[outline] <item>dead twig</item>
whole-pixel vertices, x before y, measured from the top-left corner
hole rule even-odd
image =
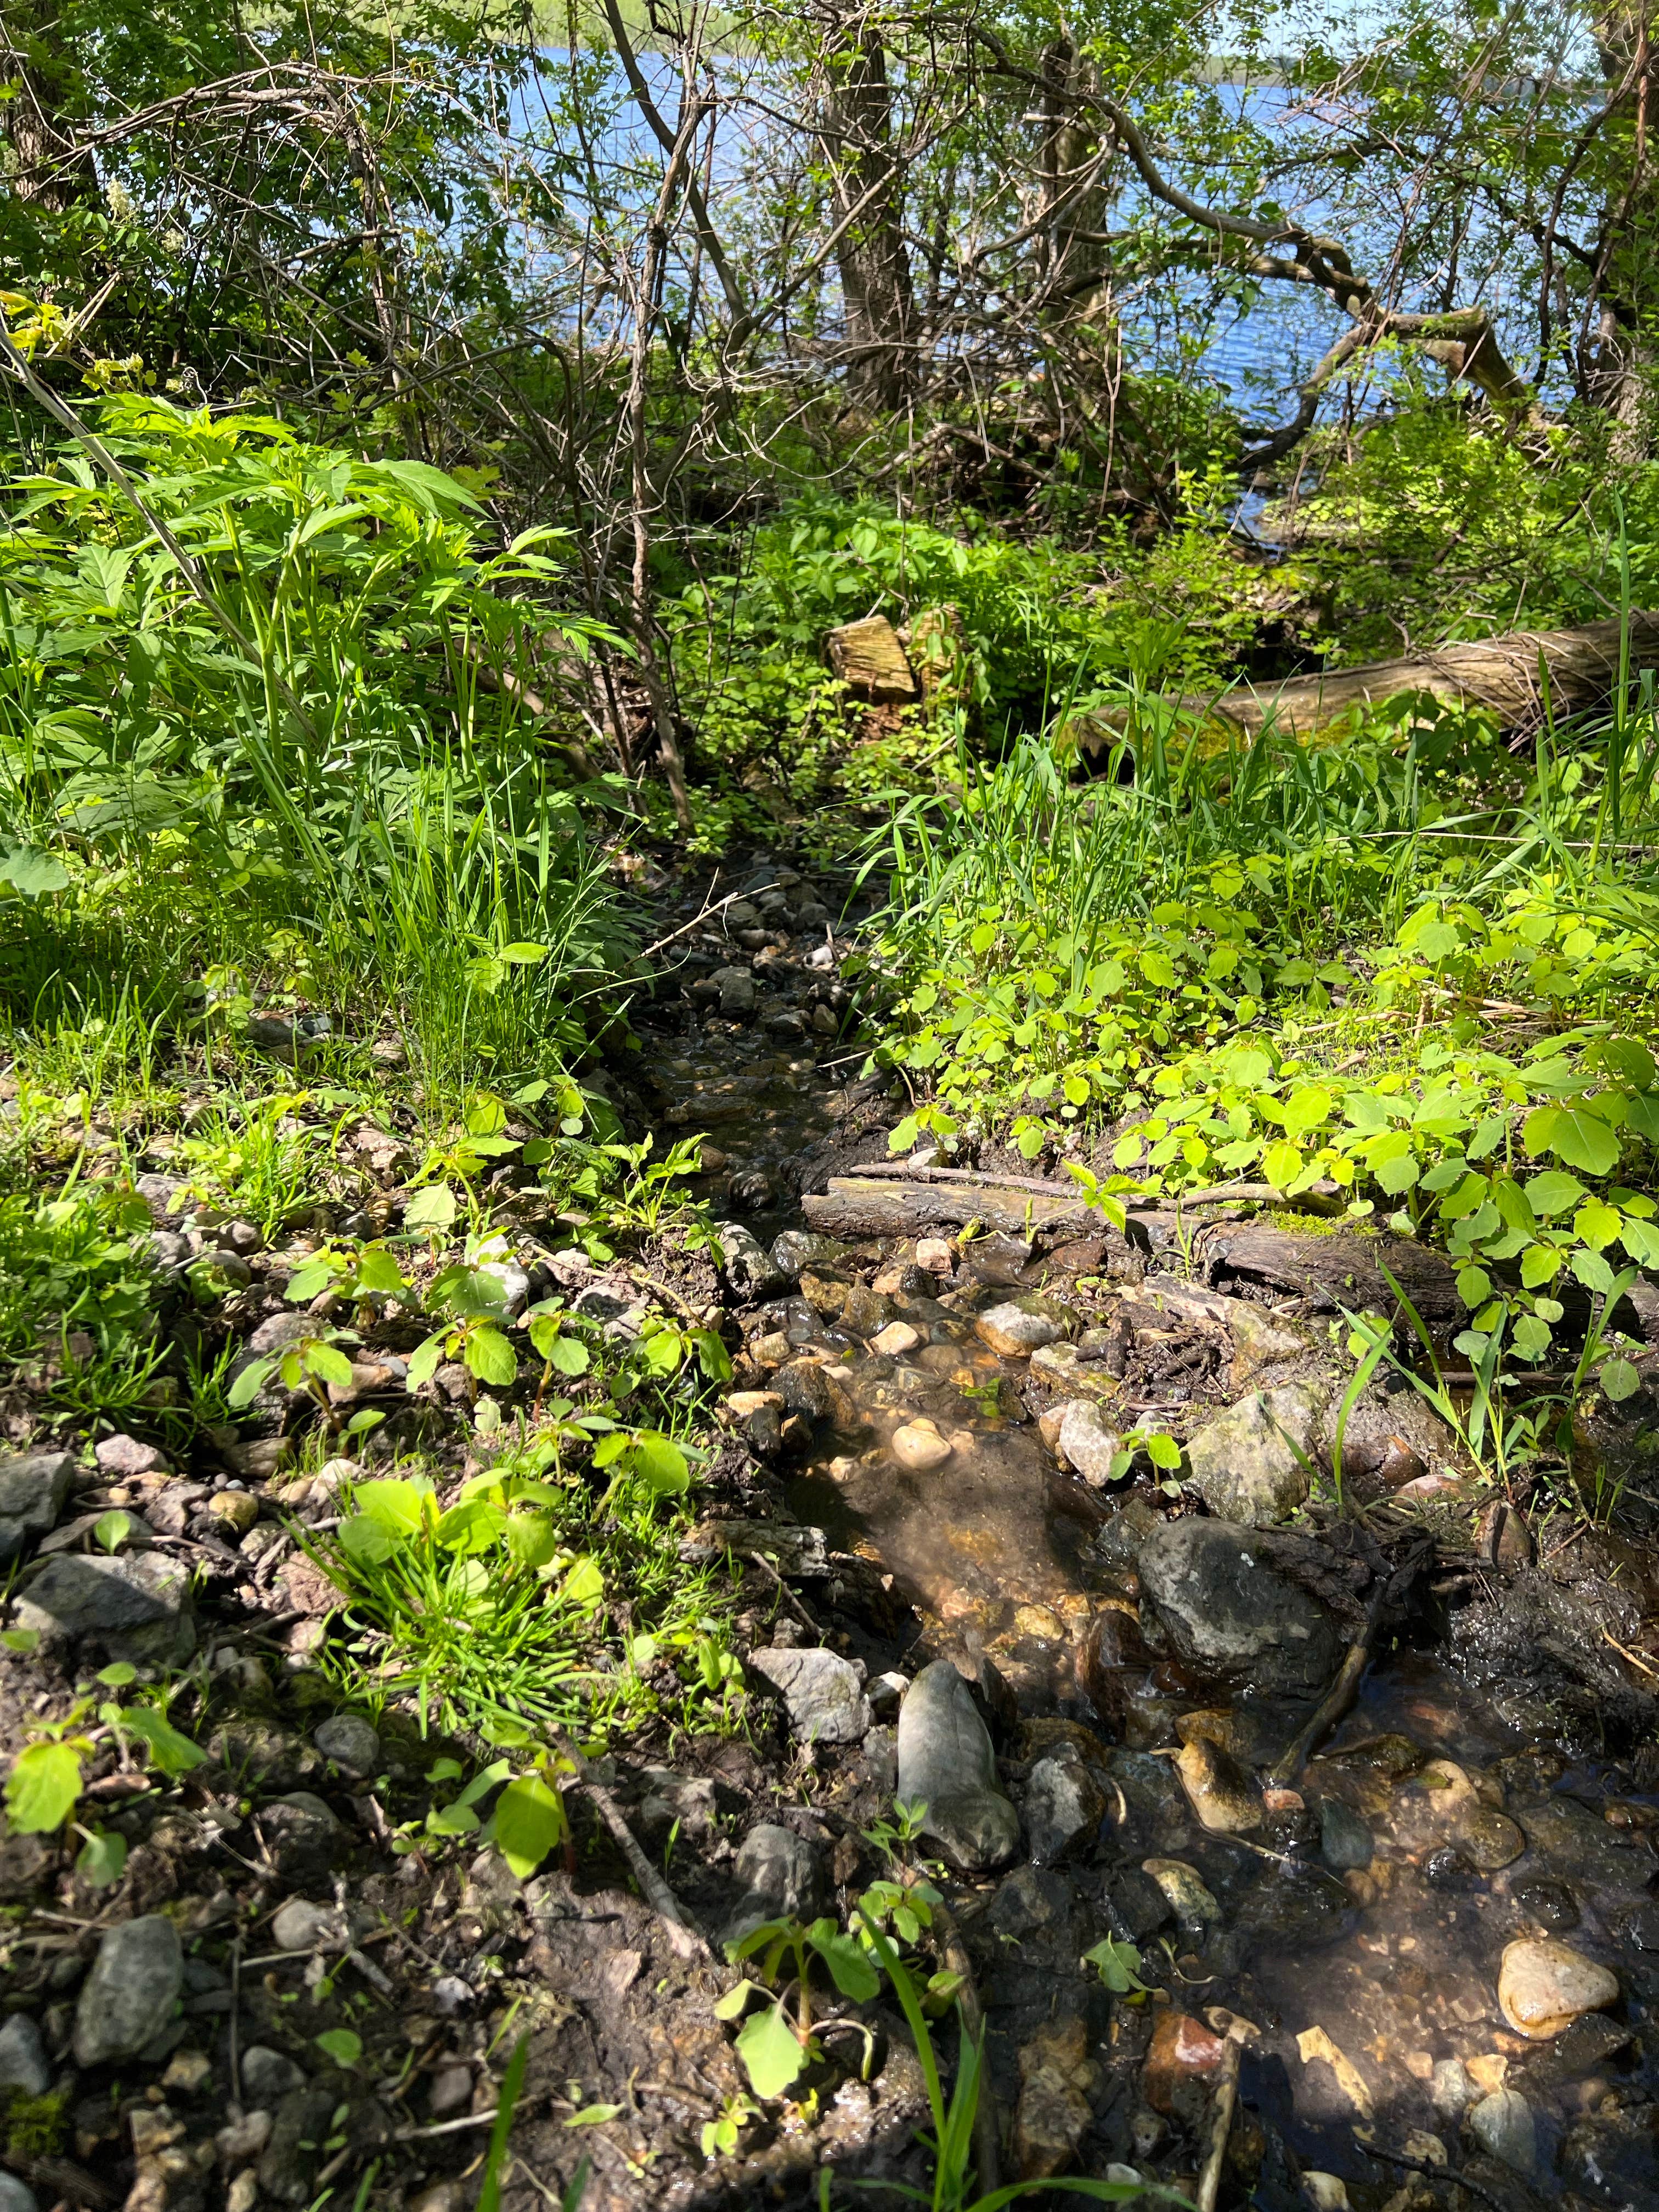
[[[644,1853],[611,1792],[595,1778],[580,1749],[562,1736],[555,1735],[556,1746],[574,1766],[580,1787],[595,1807],[623,1854],[645,1901],[666,1925],[670,1943],[681,1957],[700,1957],[713,1961],[714,1953],[703,1932]]]

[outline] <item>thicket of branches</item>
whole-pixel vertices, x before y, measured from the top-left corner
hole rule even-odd
[[[956,501],[1077,529],[1111,513],[1167,526],[1193,471],[1270,483],[1319,424],[1362,412],[1369,380],[1403,353],[1433,367],[1496,431],[1547,465],[1555,423],[1626,461],[1647,451],[1655,320],[1653,71],[1645,0],[1498,6],[1491,0],[1409,0],[1346,27],[1306,14],[1119,0],[1077,14],[982,0],[916,9],[902,0],[772,0],[724,10],[611,1],[552,16],[507,0],[329,9],[283,5],[246,18],[221,0],[8,0],[4,277],[48,384],[152,386],[188,404],[254,398],[293,418],[460,470],[514,523],[559,521],[573,528],[588,613],[625,623],[638,651],[632,706],[611,693],[599,708],[623,756],[656,744],[684,810],[676,711],[651,608],[654,556],[667,539],[689,560],[793,484],[831,480],[921,508]],[[1199,374],[1206,344],[1241,327],[1264,362],[1263,389],[1243,406]]]

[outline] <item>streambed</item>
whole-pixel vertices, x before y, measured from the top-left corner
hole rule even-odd
[[[997,1747],[999,1785],[1025,1816],[1018,1854],[949,1881],[984,2002],[1006,2179],[1069,2172],[1198,2188],[1214,2083],[1230,2019],[1249,2023],[1218,2199],[1222,2205],[1659,2204],[1659,2045],[1649,2014],[1659,1982],[1659,1762],[1644,1629],[1656,1609],[1648,1548],[1599,1528],[1540,1493],[1529,1516],[1479,1480],[1409,1388],[1371,1391],[1349,1424],[1345,1496],[1285,1467],[1249,1409],[1285,1408],[1309,1460],[1328,1469],[1340,1380],[1316,1298],[1231,1299],[1181,1282],[1166,1252],[1127,1266],[1081,1241],[1006,1235],[847,1243],[807,1232],[791,1193],[884,1155],[895,1105],[776,1038],[763,978],[754,1005],[698,1023],[651,1058],[672,1124],[707,1127],[726,1158],[713,1188],[738,1225],[727,1276],[745,1339],[728,1415],[775,1526],[818,1530],[830,1557],[864,1563],[903,1609],[896,1630],[845,1595],[857,1578],[797,1584],[830,1643],[888,1692],[943,1656],[969,1679]],[[1387,1577],[1392,1589],[1355,1705],[1276,1787],[1268,1778],[1318,1694],[1243,1665],[1194,1664],[1141,1575],[1149,1542],[1194,1518],[1228,1532],[1257,1593],[1279,1578],[1327,1619],[1334,1662]],[[894,1787],[892,1713],[880,1705],[860,1741],[815,1752],[822,1809],[865,1808]],[[1182,1442],[1205,1493],[1147,1465],[1109,1481],[1090,1440],[1140,1421]],[[1539,1963],[1571,1983],[1556,2033],[1539,2034],[1498,1993]],[[1110,1991],[1082,1954],[1107,1937],[1136,1947],[1146,1990]],[[1053,1818],[1054,1765],[1073,1783],[1069,1814]]]

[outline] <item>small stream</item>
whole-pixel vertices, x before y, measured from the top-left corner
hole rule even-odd
[[[1192,2073],[1201,2083],[1218,2008],[1253,2023],[1222,2205],[1376,2209],[1449,2202],[1443,2170],[1466,2171],[1486,2203],[1659,2207],[1659,1754],[1642,1678],[1608,1652],[1656,1610],[1650,1555],[1583,1529],[1547,1569],[1431,1565],[1367,1672],[1358,1698],[1291,1789],[1261,1788],[1297,1716],[1243,1682],[1218,1688],[1135,1632],[1138,1547],[1158,1521],[1191,1509],[1139,1480],[1093,1491],[1061,1470],[1037,1426],[1049,1382],[987,1344],[979,1325],[987,1309],[1030,1292],[1060,1298],[1097,1328],[1122,1306],[1126,1286],[1068,1276],[1016,1238],[989,1237],[924,1267],[914,1245],[832,1245],[797,1235],[782,1247],[797,1280],[743,1310],[744,1388],[812,1363],[833,1394],[805,1448],[773,1456],[786,1511],[890,1573],[922,1622],[912,1649],[868,1656],[909,1673],[936,1655],[993,1661],[1020,1714],[999,1750],[1016,1802],[1036,1759],[1062,1739],[1079,1747],[1105,1806],[1097,1836],[1048,1869],[1016,1866],[958,1907],[988,1941],[992,2078],[1015,2117],[1016,2171],[1036,2048],[1078,2006],[1092,2051],[1076,2170],[1194,2185],[1196,2123],[1171,2019],[1190,2024]],[[729,1019],[696,1007],[679,1034],[652,1038],[652,1070],[675,1133],[701,1128],[727,1160],[706,1187],[764,1241],[799,1228],[791,1173],[820,1182],[828,1146],[857,1118],[856,1055],[794,1028],[805,968],[769,946],[756,1009]],[[1553,1940],[1617,1977],[1618,1999],[1579,2009],[1557,2034],[1521,2033],[1497,2000],[1506,1947]],[[1176,1753],[1197,1737],[1218,1743],[1261,1809],[1248,1830],[1212,1833],[1176,1774]],[[1140,1947],[1152,2003],[1109,2005],[1077,1970],[1079,1937],[1109,1931]]]

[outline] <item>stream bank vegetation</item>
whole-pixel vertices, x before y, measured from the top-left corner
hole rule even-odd
[[[838,1916],[799,1884],[726,1943],[739,1831],[823,1780],[747,1662],[819,1641],[779,1470],[850,1407],[837,1362],[780,1356],[933,1304],[914,1236],[851,1286],[805,1246],[782,1267],[742,1227],[787,1228],[787,1193],[851,1161],[1049,1183],[1113,1230],[1153,1205],[1187,1261],[1222,1191],[1272,1225],[1429,1255],[1447,1290],[1327,1308],[1346,1394],[1311,1499],[1342,1514],[1347,1415],[1389,1373],[1453,1438],[1462,1530],[1524,1505],[1551,1534],[1648,1528],[1659,1317],[1659,640],[1652,39],[1639,8],[1408,6],[1343,28],[1301,11],[843,8],[265,9],[7,5],[0,361],[9,394],[0,562],[0,1515],[4,1954],[40,2064],[0,2078],[0,2143],[39,2203],[166,2204],[529,2203],[515,2111],[571,2203],[619,2204],[690,2185],[839,2203],[882,2127],[845,2117],[907,2033],[919,2070],[886,2173],[954,2208],[1051,2185],[1108,2202],[1174,2185],[1080,2175],[999,2130],[984,2018],[921,1822],[866,1775],[836,1813]],[[621,1954],[663,2008],[601,2051],[556,1992],[589,1876],[611,1882]],[[851,1540],[822,1574],[873,1698],[915,1624]],[[1109,1438],[1103,1482],[1196,1505],[1182,1423],[1146,1412]],[[1087,1955],[1133,2025],[1154,1969],[1117,1925]],[[130,1926],[161,1965],[106,2028],[104,1938]],[[957,1287],[999,1280],[967,1214],[939,1248]],[[793,1160],[757,1148],[766,1082],[794,1094]],[[688,1053],[727,1054],[739,1095],[713,1126],[714,1076]],[[1001,1419],[1009,1383],[975,1370],[963,1402]],[[676,2112],[659,2164],[634,2085]],[[926,1423],[902,1431],[921,1468],[958,1448]]]

